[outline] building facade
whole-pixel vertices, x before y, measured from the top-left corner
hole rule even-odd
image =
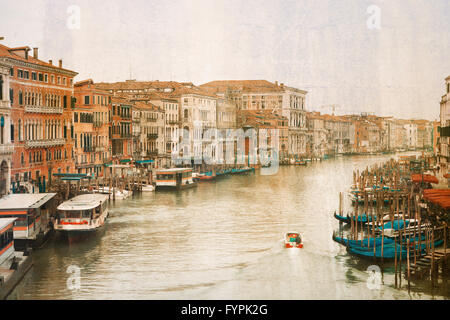
[[[10,77],[10,71],[12,67],[10,64],[0,61],[0,197],[6,194],[10,193],[11,179],[11,172],[12,156],[14,148],[11,139],[11,132],[13,127],[11,123],[11,105],[9,77]]]
[[[28,52],[32,49],[28,47],[10,48],[0,45],[0,60],[10,65],[10,77],[11,122],[11,139],[14,144],[14,152],[12,162],[12,186],[14,191],[22,188],[22,192],[31,192],[44,191],[47,184],[52,182],[53,173],[73,172],[74,168],[73,164],[74,160],[72,151],[73,143],[71,136],[72,114],[70,105],[73,95],[73,79],[77,73],[62,67],[62,60],[59,60],[59,66],[54,66],[51,60],[47,63],[38,59],[38,49],[34,48],[32,55]]]
[[[74,141],[75,163],[75,168],[78,173],[84,173],[97,176],[104,176],[104,164],[110,160],[111,156],[111,148],[109,136],[112,101],[109,92],[103,90],[97,89],[92,79],[87,80],[75,83],[74,88],[74,94],[76,101],[73,110],[73,124],[74,132],[73,137]]]

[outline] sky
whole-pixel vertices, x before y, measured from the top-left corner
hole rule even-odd
[[[26,45],[39,48],[39,58],[43,60],[63,61],[63,67],[79,72],[75,82],[90,78],[97,82],[123,81],[127,79],[189,81],[197,85],[214,80],[264,79],[307,90],[307,110],[331,112],[330,105],[336,105],[335,113],[367,112],[400,118],[420,118],[434,120],[439,118],[439,101],[445,93],[445,78],[450,75],[450,1],[446,0],[270,0],[188,0],[155,1],[151,0],[32,0],[0,0],[0,36],[6,37],[0,43],[12,47]]]

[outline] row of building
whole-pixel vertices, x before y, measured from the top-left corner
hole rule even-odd
[[[226,137],[226,130],[277,129],[277,147],[281,162],[288,163],[296,159],[348,153],[367,153],[432,147],[435,134],[433,123],[425,120],[402,120],[365,115],[335,116],[306,111],[307,91],[264,80],[214,81],[197,86],[189,82],[130,80],[112,83],[96,83],[91,79],[75,82],[76,72],[63,68],[62,59],[55,65],[52,60],[46,62],[39,59],[37,48],[24,47],[10,48],[0,44],[0,195],[10,192],[31,192],[42,191],[56,173],[84,173],[102,177],[110,164],[125,164],[131,162],[151,163],[156,167],[173,167],[173,152],[183,156],[183,150],[178,150],[181,134],[190,147],[192,159],[202,155],[205,149],[210,148],[217,164],[222,163],[224,152],[220,153],[216,142],[219,137]],[[212,129],[217,133],[206,138],[206,133]],[[235,146],[236,138],[231,138],[231,147]],[[244,153],[249,154],[249,142]]]

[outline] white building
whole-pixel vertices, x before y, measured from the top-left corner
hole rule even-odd
[[[11,119],[11,107],[9,81],[10,71],[11,67],[4,63],[0,63],[0,197],[10,192],[11,166],[12,161],[13,145],[11,142],[11,132],[12,128]]]
[[[409,123],[404,125],[405,133],[406,145],[408,149],[415,149],[417,145],[417,125],[413,123]]]

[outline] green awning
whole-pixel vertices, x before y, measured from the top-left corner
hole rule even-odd
[[[131,161],[131,159],[123,159],[119,161],[122,163],[127,163]]]
[[[153,163],[155,161],[153,160],[137,160],[136,163],[141,164]]]

